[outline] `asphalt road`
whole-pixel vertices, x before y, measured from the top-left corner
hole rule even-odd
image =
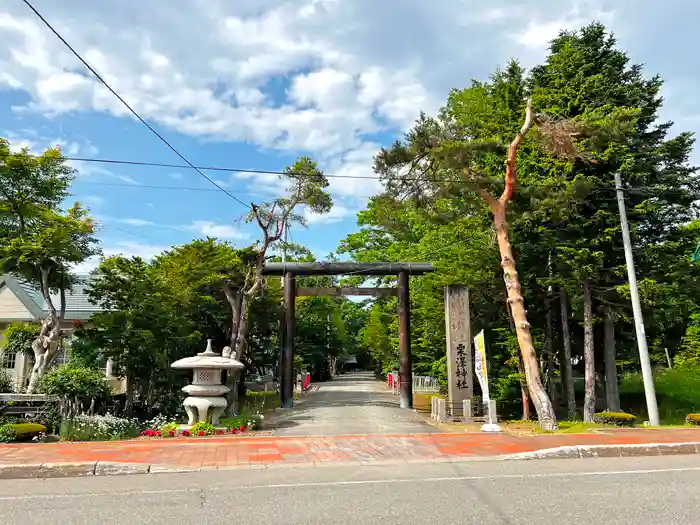
[[[547,524],[588,525],[597,524],[664,525],[697,523],[700,504],[700,459],[696,456],[667,457],[425,464],[402,466],[287,468],[256,471],[217,471],[183,474],[162,474],[41,480],[0,480],[0,523],[85,524],[239,523],[250,524],[415,524]]]
[[[338,376],[331,381],[316,384],[318,389],[301,400],[292,411],[280,415],[271,425],[275,430],[275,435],[286,436],[316,436],[323,435],[427,433],[436,432],[435,428],[425,423],[425,416],[416,412],[400,409],[398,396],[394,396],[384,383],[376,380],[372,373],[353,373]]]

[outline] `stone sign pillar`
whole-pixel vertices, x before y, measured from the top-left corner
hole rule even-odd
[[[445,288],[445,309],[446,331],[448,387],[449,405],[451,409],[462,404],[464,400],[471,400],[473,395],[473,354],[471,340],[469,294],[468,287],[461,285],[450,285]],[[465,413],[464,418],[472,416]]]

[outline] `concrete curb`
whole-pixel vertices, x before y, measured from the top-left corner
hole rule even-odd
[[[90,462],[65,462],[34,464],[0,465],[0,479],[54,478],[59,477],[78,477],[93,476],[139,474],[148,473],[151,465],[143,464],[92,461]]]
[[[594,458],[658,456],[696,454],[700,454],[700,442],[688,442],[686,443],[655,443],[633,444],[597,445],[578,445],[558,447],[529,452],[517,453],[502,456],[498,459],[507,460],[557,459],[577,459]]]
[[[0,479],[39,479],[65,477],[105,476],[146,474],[221,471],[295,469],[339,467],[361,467],[428,464],[433,463],[467,463],[512,460],[553,459],[573,459],[646,456],[655,456],[700,454],[700,441],[687,443],[671,443],[616,445],[574,445],[499,456],[451,456],[432,458],[410,458],[390,460],[374,460],[308,463],[247,464],[234,466],[181,467],[165,465],[93,461],[33,464],[0,465]]]

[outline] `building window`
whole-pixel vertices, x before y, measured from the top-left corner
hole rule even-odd
[[[2,368],[7,369],[14,369],[16,365],[16,357],[17,357],[15,352],[6,352],[2,354]]]

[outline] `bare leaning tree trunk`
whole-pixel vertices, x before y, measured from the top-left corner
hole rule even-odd
[[[590,286],[590,282],[586,279],[583,285],[584,313],[584,378],[585,388],[583,418],[583,422],[593,422],[595,418],[595,403],[596,399],[595,388],[596,383],[595,370],[595,359],[592,298]]]
[[[556,429],[556,417],[552,403],[542,383],[537,356],[532,341],[530,328],[521,291],[521,287],[509,238],[508,227],[505,217],[506,208],[500,201],[496,200],[491,207],[494,219],[494,224],[499,248],[509,304],[522,357],[525,378],[530,396],[537,413],[540,426],[544,429]]]
[[[34,355],[34,362],[28,386],[26,392],[30,394],[35,393],[41,380],[57,355],[65,335],[60,325],[65,316],[66,301],[65,296],[65,287],[62,283],[60,294],[60,313],[56,309],[50,294],[49,275],[51,269],[41,268],[41,284],[42,294],[48,309],[48,315],[42,322],[38,336],[32,343],[32,348]]]
[[[521,129],[510,144],[506,161],[505,187],[501,197],[497,199],[487,191],[481,190],[477,193],[489,205],[493,218],[494,228],[499,248],[507,294],[507,298],[514,324],[521,353],[525,377],[530,395],[538,416],[538,422],[543,429],[551,430],[557,428],[556,415],[551,400],[542,383],[538,360],[533,344],[528,320],[521,291],[521,287],[509,238],[508,224],[506,218],[507,206],[514,194],[516,182],[516,160],[517,152],[523,140],[533,125],[534,117],[531,100],[527,100],[525,121]]]
[[[571,357],[571,341],[569,325],[569,310],[566,292],[563,288],[560,291],[561,319],[562,327],[563,351],[562,367],[563,385],[567,406],[567,411],[569,420],[576,420],[576,404]]]

